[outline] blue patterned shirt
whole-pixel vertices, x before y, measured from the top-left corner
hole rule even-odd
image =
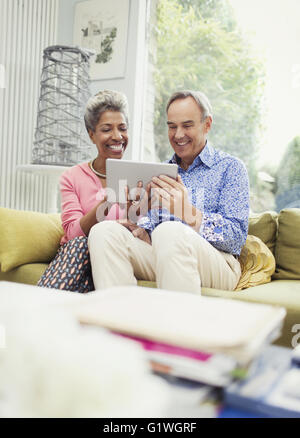
[[[246,167],[241,160],[214,148],[207,141],[206,145],[186,171],[178,165],[178,171],[188,191],[189,202],[203,213],[199,234],[203,237],[217,249],[235,255],[239,255],[247,237],[248,229],[249,203],[249,185]],[[172,215],[167,209],[151,209],[147,215],[138,221],[138,225],[151,233],[162,221],[184,221]],[[169,163],[177,163],[175,153]]]

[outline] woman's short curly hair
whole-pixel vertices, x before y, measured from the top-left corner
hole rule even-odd
[[[123,93],[111,90],[104,90],[99,92],[88,100],[84,116],[85,125],[88,132],[94,132],[102,114],[106,111],[111,111],[120,112],[124,115],[127,126],[129,122],[128,102],[126,97]]]

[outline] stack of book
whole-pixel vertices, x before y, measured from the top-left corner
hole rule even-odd
[[[198,351],[159,342],[152,341],[134,336],[127,335],[123,335],[119,333],[112,332],[138,342],[144,348],[151,367],[153,371],[158,374],[174,376],[218,387],[223,387],[228,385],[234,376],[239,376],[244,374],[245,370],[237,367],[237,362],[234,358],[218,353],[209,353],[202,351]]]
[[[218,387],[227,387],[234,378],[245,376],[265,346],[274,341],[280,334],[285,314],[285,309],[266,305],[247,303],[238,301],[163,290],[129,286],[131,287],[119,287],[88,293],[73,309],[80,323],[101,326],[119,335],[128,337],[142,345],[145,351],[153,370],[158,373],[180,377]]]

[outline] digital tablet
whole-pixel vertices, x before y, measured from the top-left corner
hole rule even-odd
[[[143,183],[144,190],[154,176],[164,175],[177,179],[178,169],[177,164],[141,162],[135,161],[129,161],[117,159],[107,159],[106,164],[107,186],[106,190],[109,202],[126,202],[125,193],[125,187],[128,186],[131,193],[130,199],[134,199],[134,192],[139,182]]]

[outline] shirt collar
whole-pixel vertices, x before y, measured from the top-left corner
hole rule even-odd
[[[205,146],[201,152],[199,154],[194,160],[190,167],[204,163],[207,167],[211,168],[214,163],[214,159],[215,151],[211,144],[207,141]],[[180,160],[176,155],[175,153],[169,161],[169,163],[179,164]]]

